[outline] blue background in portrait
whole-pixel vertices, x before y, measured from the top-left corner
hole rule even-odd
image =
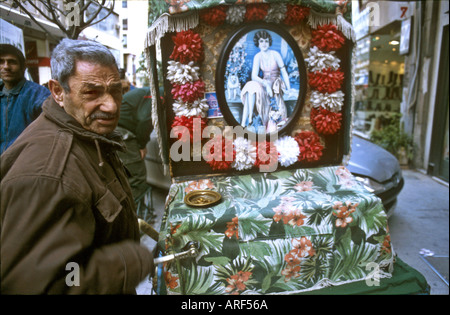
[[[251,75],[254,56],[260,51],[259,47],[255,46],[253,39],[256,32],[261,30],[265,30],[272,36],[272,44],[269,49],[279,52],[282,58],[289,76],[291,77],[290,81],[291,89],[299,90],[300,84],[299,71],[297,61],[291,47],[289,45],[281,36],[274,32],[264,29],[255,29],[245,34],[235,43],[227,62],[227,70],[225,76],[225,87],[227,87],[228,81],[228,76],[231,74],[238,74],[241,89],[244,87],[245,83],[251,80]],[[238,52],[240,62],[244,57],[245,63],[241,64],[238,71],[236,71],[236,66],[239,62],[233,64],[230,57],[234,52],[236,55],[235,47]],[[238,122],[240,123],[241,119],[241,114],[228,98],[226,97],[230,109]],[[257,115],[252,125],[257,128],[260,123],[260,119]],[[293,108],[287,104],[289,117]],[[243,41],[243,49],[237,46],[239,45],[245,36],[245,41]],[[259,75],[262,77],[262,70]]]
[[[272,39],[272,44],[270,47],[270,49],[277,51],[281,54],[282,58],[287,70],[288,74],[290,74],[294,71],[298,72],[298,68],[295,56],[290,46],[283,40],[281,36],[274,32],[266,30],[271,35]],[[260,51],[259,47],[255,46],[253,40],[255,33],[262,29],[256,29],[245,34],[246,38],[244,45],[244,49],[246,53],[245,60],[246,58],[247,71],[243,78],[240,77],[241,85],[241,89],[247,81],[251,80],[251,71],[253,63],[253,59],[256,54]],[[291,88],[299,90],[299,81],[298,77],[290,80]],[[282,52],[282,40],[287,48],[284,54]],[[228,78],[225,78],[226,83]],[[243,38],[241,36],[240,40]],[[262,76],[262,73],[259,74]]]

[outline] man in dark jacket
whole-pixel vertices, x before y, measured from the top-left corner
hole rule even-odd
[[[1,114],[0,119],[1,130],[0,135],[0,154],[4,152],[16,139],[25,128],[34,120],[38,117],[42,110],[42,104],[46,98],[50,95],[50,91],[46,88],[36,83],[26,80],[24,76],[25,70],[25,59],[21,51],[17,48],[8,44],[0,44],[0,76],[2,80],[0,84],[0,110]]]
[[[116,150],[123,150],[122,139],[113,131],[117,126],[122,95],[120,78],[114,57],[105,47],[95,42],[64,39],[54,50],[51,62],[53,79],[48,82],[52,95],[44,103],[42,113],[1,157],[1,294],[8,294],[135,294],[135,287],[154,269],[151,251],[139,244],[140,235],[131,190],[122,164],[117,155]]]
[[[154,216],[152,205],[152,187],[148,184],[146,179],[147,175],[145,161],[146,151],[146,146],[150,138],[150,134],[153,128],[151,118],[151,97],[149,88],[136,88],[123,95],[120,117],[116,131],[122,136],[127,148],[127,152],[118,152],[119,157],[131,174],[129,180],[133,195],[136,203],[138,216],[145,221],[151,222]]]

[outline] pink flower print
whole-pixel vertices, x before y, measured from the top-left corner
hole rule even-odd
[[[309,181],[303,181],[301,182],[296,184],[294,187],[298,192],[308,191],[312,190],[313,182]]]
[[[294,239],[293,238],[292,243],[294,247],[290,252],[292,255],[303,258],[309,255],[311,257],[315,255],[315,250],[312,245],[311,241],[305,237],[301,237],[300,239]]]
[[[204,180],[194,181],[190,182],[186,188],[185,189],[185,193],[188,193],[195,190],[199,190],[214,189],[215,187],[212,181],[208,179],[202,179]]]
[[[237,240],[238,238],[239,240],[238,233],[238,218],[237,216],[232,219],[232,222],[228,222],[226,223],[227,227],[227,231],[226,229],[225,234],[230,240],[232,236],[235,235]]]
[[[300,276],[300,272],[301,268],[300,265],[288,265],[286,268],[281,271],[281,274],[285,276],[285,277],[284,281],[287,282],[291,280],[291,278],[296,278]]]
[[[237,295],[244,291],[246,288],[246,286],[245,282],[247,282],[252,274],[253,273],[249,272],[239,271],[237,274],[233,275],[229,278],[227,278],[227,281],[228,285],[225,290],[226,292],[231,294],[232,295]]]
[[[291,203],[296,199],[293,197],[287,196],[281,197],[281,204],[273,209],[275,213],[273,217],[274,221],[278,222],[282,219],[284,224],[288,224],[292,226],[300,226],[304,224],[304,220],[306,217],[301,211],[301,209]]]
[[[360,204],[356,203],[352,205],[350,201],[346,201],[345,205],[341,202],[339,201],[334,204],[333,208],[338,211],[332,213],[334,214],[333,215],[337,217],[337,218],[335,223],[336,227],[342,227],[342,228],[346,227],[349,223],[353,222],[353,218],[351,214],[356,211],[356,207]]]

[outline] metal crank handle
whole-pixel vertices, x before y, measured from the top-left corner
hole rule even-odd
[[[183,251],[182,252],[169,255],[160,257],[154,259],[154,265],[172,261],[186,258],[190,257],[194,257],[198,256],[199,252],[198,247],[198,243],[196,242],[188,242],[183,249],[187,249]]]

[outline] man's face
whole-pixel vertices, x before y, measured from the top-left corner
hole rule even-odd
[[[121,103],[122,99],[122,86],[118,70],[113,67],[108,67],[85,61],[76,61],[75,74],[70,77],[68,83],[70,88],[70,92],[63,91],[63,98],[62,105],[67,113],[74,117],[85,129],[102,135],[110,133],[115,129],[118,123]]]
[[[24,69],[21,68],[19,60],[15,55],[9,54],[4,54],[0,56],[0,75],[2,80],[9,86],[13,86],[19,82],[24,76]]]

